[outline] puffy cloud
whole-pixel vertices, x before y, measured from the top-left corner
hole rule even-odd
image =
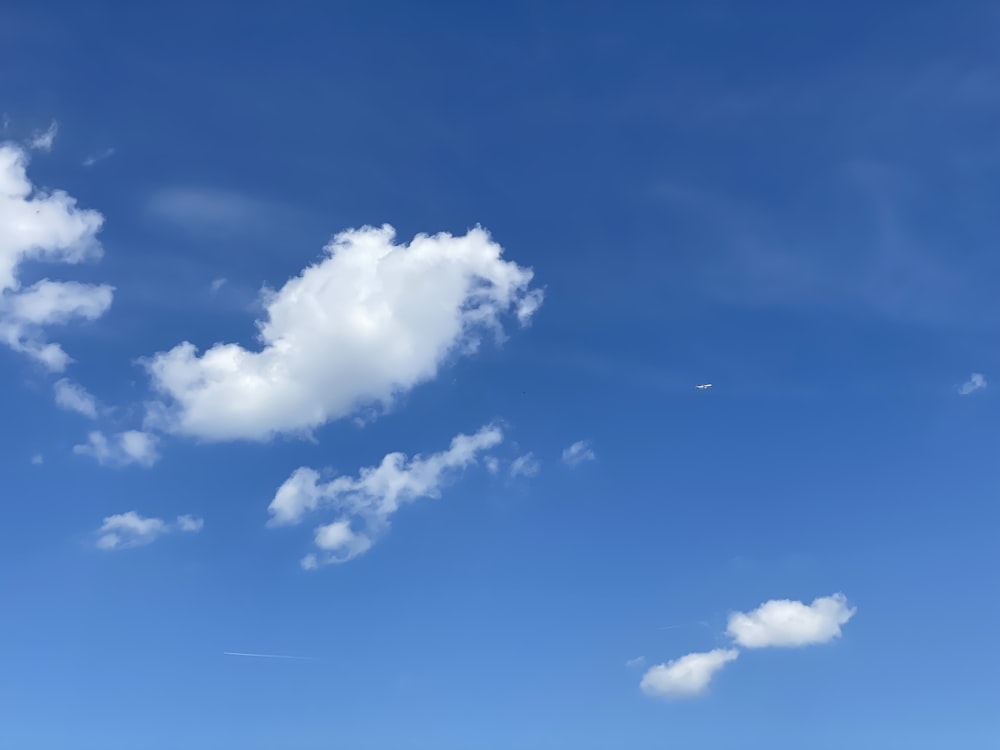
[[[306,433],[332,420],[347,417],[366,407],[390,407],[397,396],[434,377],[449,358],[474,351],[485,330],[502,337],[502,316],[513,311],[524,325],[542,302],[542,291],[529,289],[533,271],[501,258],[502,248],[480,227],[458,237],[446,233],[416,236],[409,244],[395,244],[395,231],[389,226],[342,231],[325,247],[325,256],[275,291],[265,291],[266,318],[258,322],[260,349],[254,352],[236,344],[217,344],[201,354],[187,341],[146,361],[153,386],[165,398],[150,410],[148,425],[209,440],[266,440],[279,433]]]
[[[91,456],[102,465],[121,466],[136,464],[145,467],[152,466],[159,458],[156,436],[149,433],[135,430],[129,430],[115,434],[110,440],[100,431],[90,432],[86,443],[73,446],[74,453]]]
[[[79,209],[75,200],[63,191],[44,192],[35,188],[27,177],[28,156],[24,150],[11,144],[0,145],[0,342],[35,359],[54,372],[62,371],[71,360],[58,344],[46,342],[43,333],[44,326],[67,323],[73,319],[94,320],[105,312],[111,304],[113,288],[107,285],[94,285],[44,279],[23,290],[18,278],[19,267],[27,260],[73,264],[100,257],[102,250],[96,238],[104,219],[97,211]]]
[[[45,131],[39,131],[35,133],[30,141],[30,147],[33,149],[48,152],[52,150],[55,139],[58,133],[58,123],[54,120]]]
[[[154,541],[160,536],[175,531],[191,533],[199,531],[203,528],[203,520],[189,515],[179,516],[173,525],[159,518],[146,518],[133,511],[124,513],[106,517],[98,531],[99,537],[96,543],[97,548],[108,550],[123,549],[146,545]]]
[[[738,649],[717,649],[709,652],[691,653],[669,662],[651,667],[642,678],[640,687],[647,695],[668,698],[681,698],[692,697],[702,694],[707,688],[714,675],[728,663],[738,658],[739,653]]]
[[[849,621],[857,610],[849,607],[845,595],[838,593],[830,596],[817,598],[809,605],[799,601],[787,600],[770,600],[749,613],[734,612],[729,615],[727,633],[740,645],[747,648],[778,647],[798,647],[827,642],[841,636],[841,627]]]
[[[327,482],[321,482],[319,473],[305,466],[295,470],[277,491],[269,506],[270,526],[298,524],[306,514],[321,507],[333,508],[338,517],[332,522],[315,529],[314,542],[321,554],[309,554],[301,563],[307,570],[325,564],[345,562],[366,552],[389,527],[389,519],[402,505],[426,497],[438,497],[450,474],[474,464],[482,453],[501,443],[504,436],[499,428],[488,424],[473,435],[460,434],[453,439],[448,449],[425,457],[418,455],[408,460],[405,454],[397,452],[386,455],[379,466],[362,468],[356,477],[338,476]]]
[[[511,464],[509,471],[511,477],[520,477],[518,476],[531,477],[536,476],[540,470],[540,464],[533,454],[529,452],[515,459]]]
[[[986,388],[987,386],[987,382],[985,376],[980,373],[973,373],[970,377],[968,381],[961,385],[958,391],[960,395],[967,395]]]
[[[595,460],[596,456],[591,447],[588,441],[581,440],[574,443],[567,448],[562,453],[562,459],[569,467],[575,467],[585,462]]]
[[[64,378],[56,382],[54,386],[56,404],[67,410],[76,412],[92,419],[97,418],[97,404],[95,398],[83,387]]]

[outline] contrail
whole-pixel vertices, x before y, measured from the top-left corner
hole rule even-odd
[[[243,657],[266,658],[279,659],[306,660],[314,660],[314,657],[308,657],[287,655],[233,652],[223,652],[224,655]]]

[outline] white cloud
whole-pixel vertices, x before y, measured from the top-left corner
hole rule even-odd
[[[198,532],[204,527],[204,520],[190,515],[185,514],[177,517],[177,525],[179,530],[185,532]]]
[[[221,277],[213,280],[210,285],[210,288],[213,293],[218,291],[223,285],[227,283],[227,278]]]
[[[490,474],[498,474],[500,467],[500,463],[499,459],[494,456],[488,456],[484,458],[484,464]]]
[[[509,470],[510,476],[515,478],[520,476],[529,477],[536,476],[540,470],[540,464],[533,454],[529,452],[517,458],[512,462]]]
[[[79,413],[92,419],[97,418],[97,404],[95,398],[83,387],[64,378],[56,382],[54,386],[56,404],[65,409]]]
[[[62,371],[71,360],[58,344],[46,342],[42,332],[45,326],[66,323],[75,318],[94,320],[105,312],[111,304],[113,288],[107,285],[93,285],[44,279],[25,289],[21,288],[18,273],[22,263],[29,260],[74,264],[100,257],[102,250],[96,238],[104,219],[97,211],[79,209],[75,200],[63,191],[44,192],[35,188],[27,177],[28,156],[24,150],[11,144],[0,145],[0,342],[37,360],[54,372]]]
[[[268,508],[270,515],[269,526],[298,524],[307,513],[325,506],[334,509],[338,517],[331,523],[320,526],[315,530],[314,541],[323,555],[310,554],[302,560],[302,567],[309,569],[324,564],[345,562],[367,551],[388,528],[390,517],[404,504],[426,497],[438,497],[450,474],[475,463],[481,453],[501,443],[504,436],[499,428],[488,424],[473,435],[461,434],[455,437],[447,450],[424,457],[418,455],[409,460],[402,452],[386,454],[379,466],[362,468],[356,477],[340,476],[322,484],[318,471],[305,467],[295,470],[278,490]]]
[[[117,466],[136,464],[145,467],[151,466],[159,459],[156,436],[149,433],[135,430],[130,430],[115,434],[110,440],[100,431],[90,432],[86,443],[73,446],[74,453],[91,456],[102,465]]]
[[[562,459],[568,466],[575,467],[585,462],[595,460],[596,457],[588,441],[581,440],[574,443],[562,452]]]
[[[644,656],[639,656],[632,659],[626,660],[626,666],[630,668],[634,668],[643,666],[646,660]]]
[[[736,659],[740,652],[736,649],[717,649],[709,652],[692,653],[670,662],[651,667],[642,678],[640,687],[647,695],[668,698],[683,698],[697,696],[705,691],[714,675],[728,663]]]
[[[799,601],[787,600],[770,600],[749,613],[734,612],[729,615],[727,633],[740,645],[747,648],[778,647],[798,647],[827,642],[841,636],[841,626],[847,623],[857,610],[848,606],[846,598],[843,594],[837,593],[830,596],[817,598],[809,605]]]
[[[42,465],[44,462],[44,458],[42,454],[36,454],[32,456],[31,461],[32,465]]]
[[[173,525],[159,518],[144,518],[134,511],[105,517],[98,531],[99,537],[95,545],[100,549],[111,550],[137,547],[152,543],[160,536],[175,531],[191,533],[199,531],[203,528],[203,520],[189,515],[179,516]]]
[[[58,132],[58,123],[54,120],[45,131],[39,131],[34,134],[30,142],[30,147],[33,149],[47,152],[51,151]]]
[[[341,232],[325,247],[325,257],[287,282],[279,291],[265,291],[266,318],[258,322],[260,351],[250,351],[237,344],[216,344],[201,355],[188,341],[145,362],[154,387],[165,399],[149,411],[148,425],[209,440],[247,439],[264,441],[280,433],[301,434],[369,407],[389,408],[399,395],[433,378],[450,357],[473,352],[485,330],[502,336],[501,317],[514,310],[525,324],[541,301],[541,291],[529,291],[533,271],[501,258],[502,248],[480,227],[458,237],[446,233],[416,236],[409,244],[394,244],[395,232],[389,225]]]
[[[87,157],[83,160],[82,165],[85,167],[90,167],[112,156],[117,150],[113,147],[109,147],[100,152]]]
[[[987,382],[985,376],[980,373],[973,373],[968,381],[961,385],[958,391],[960,395],[967,395],[986,388],[987,386]]]

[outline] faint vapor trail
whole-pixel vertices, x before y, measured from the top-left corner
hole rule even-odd
[[[314,660],[314,657],[308,657],[287,655],[273,654],[246,653],[238,652],[223,652],[224,655],[243,657],[281,659],[304,660]]]

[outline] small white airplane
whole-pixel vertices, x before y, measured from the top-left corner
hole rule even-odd
[[[706,384],[701,384],[696,386],[697,389],[702,390],[706,390],[712,387],[712,383],[704,383]]]

